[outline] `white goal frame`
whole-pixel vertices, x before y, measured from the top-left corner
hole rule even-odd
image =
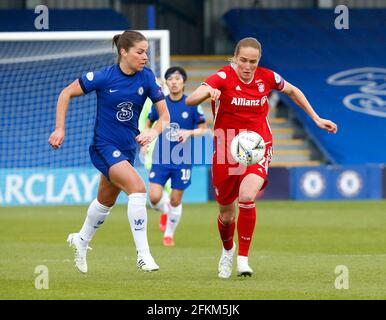
[[[55,31],[33,32],[0,32],[0,41],[48,41],[83,40],[111,40],[114,35],[122,33],[125,30],[110,30],[108,31]],[[170,34],[169,30],[137,30],[140,32],[151,42],[153,40],[160,40],[160,65],[161,77],[165,74],[166,70],[170,67]]]

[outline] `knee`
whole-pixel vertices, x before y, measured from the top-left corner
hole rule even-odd
[[[235,218],[233,215],[229,214],[221,214],[220,212],[220,217],[221,223],[225,225],[229,225],[233,223]]]
[[[99,192],[97,196],[97,199],[99,203],[107,207],[113,207],[116,201],[117,195],[113,194],[110,194],[109,192]]]
[[[162,196],[162,193],[161,195],[157,195],[153,193],[150,192],[149,197],[150,202],[152,206],[153,206],[157,205],[160,201]]]
[[[115,204],[115,198],[114,200],[110,200],[104,199],[101,201],[98,197],[98,202],[103,205],[107,207],[111,207],[110,208],[114,206]]]
[[[238,201],[241,202],[251,202],[255,201],[256,196],[255,194],[245,193],[241,193],[239,196],[239,197]]]
[[[229,224],[233,223],[233,222],[235,218],[235,211],[232,209],[225,209],[221,210],[220,208],[220,218],[221,222],[225,225],[229,225]]]
[[[142,183],[137,183],[136,185],[131,187],[130,190],[131,188],[130,192],[131,191],[130,193],[147,193],[147,191],[145,187],[144,183],[140,182]]]
[[[180,205],[181,203],[181,198],[179,197],[174,197],[172,196],[170,200],[170,202],[171,206],[176,207]]]

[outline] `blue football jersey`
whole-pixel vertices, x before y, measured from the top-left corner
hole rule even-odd
[[[143,70],[131,75],[124,74],[117,63],[98,71],[88,73],[79,78],[80,85],[85,94],[95,90],[97,95],[97,112],[94,133],[93,144],[98,145],[106,143],[110,143],[116,146],[122,150],[128,150],[137,148],[137,144],[135,137],[139,134],[138,125],[138,121],[144,102],[148,96],[154,104],[164,98],[163,92],[158,84],[154,74],[147,66]]]
[[[197,128],[197,125],[206,121],[201,106],[187,106],[185,102],[187,96],[185,94],[180,100],[176,101],[171,100],[169,95],[165,97],[170,116],[170,124],[162,133],[157,142],[153,151],[153,164],[160,164],[173,166],[184,165],[190,166],[193,162],[193,151],[191,137],[183,144],[178,141],[178,130],[182,129],[189,130]],[[158,121],[159,116],[154,105],[153,105],[148,117],[151,122]]]

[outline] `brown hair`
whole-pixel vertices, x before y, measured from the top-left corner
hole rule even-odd
[[[234,62],[234,58],[239,54],[241,48],[244,47],[250,47],[259,50],[259,58],[261,58],[262,54],[262,48],[260,42],[256,39],[252,37],[247,37],[242,39],[237,43],[237,44],[234,51],[234,56],[229,60],[232,62]]]
[[[120,51],[123,47],[127,52],[130,48],[135,46],[135,43],[143,41],[147,41],[146,37],[141,33],[137,31],[127,30],[122,33],[123,34],[118,34],[113,37],[112,42],[112,46],[117,48],[118,53],[117,62],[118,63],[120,62],[121,56],[121,55]]]

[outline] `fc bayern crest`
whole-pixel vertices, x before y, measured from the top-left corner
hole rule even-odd
[[[265,87],[264,83],[260,83],[262,82],[258,83],[258,91],[261,93],[265,91]]]

